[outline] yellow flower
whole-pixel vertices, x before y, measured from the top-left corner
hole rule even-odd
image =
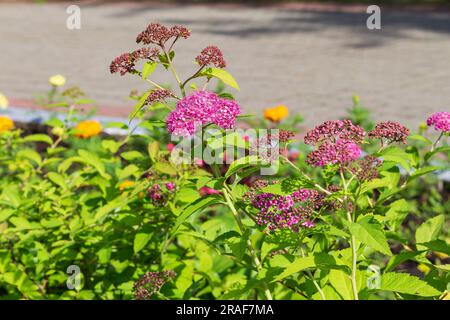
[[[0,133],[6,131],[8,131],[14,128],[14,122],[9,117],[5,116],[0,116]]]
[[[273,122],[279,122],[286,117],[287,117],[289,112],[287,107],[284,105],[279,105],[272,108],[268,108],[264,110],[264,117],[269,120]]]
[[[59,86],[63,86],[66,82],[66,81],[65,77],[59,74],[51,76],[48,80],[50,84],[57,87]]]
[[[0,92],[0,109],[4,109],[3,110],[8,108],[9,102],[6,96],[4,95]]]
[[[128,188],[133,186],[135,184],[134,182],[129,180],[127,180],[123,181],[123,182],[119,184],[119,190],[122,191]]]
[[[85,120],[87,121],[82,121],[78,123],[75,129],[75,136],[81,138],[88,138],[97,135],[102,131],[102,127],[100,123],[98,121],[94,120]]]

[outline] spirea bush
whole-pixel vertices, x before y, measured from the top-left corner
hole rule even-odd
[[[4,115],[0,117],[0,294],[3,299],[448,299],[449,267],[448,188],[436,179],[436,173],[449,168],[449,147],[446,142],[450,129],[450,113],[442,112],[431,115],[416,134],[394,120],[372,125],[356,98],[349,119],[327,121],[307,131],[298,131],[299,116],[290,115],[287,107],[282,105],[265,109],[264,120],[248,117],[225,86],[239,91],[238,83],[227,71],[224,55],[218,47],[209,45],[193,58],[197,66],[190,76],[182,78],[175,68],[175,47],[190,37],[190,30],[181,26],[168,27],[152,22],[135,40],[142,48],[119,56],[110,63],[111,74],[140,77],[150,88],[141,94],[134,92],[132,96],[136,101],[128,126],[120,123],[101,124],[94,119],[83,119],[76,106],[85,102],[76,89],[59,95],[52,87],[52,107],[68,108],[65,122],[52,117],[43,133],[26,134]],[[175,80],[173,88],[159,83],[156,74],[169,71]],[[119,127],[129,134],[114,137],[103,132],[104,127]],[[145,133],[136,133],[137,128],[146,129]]]

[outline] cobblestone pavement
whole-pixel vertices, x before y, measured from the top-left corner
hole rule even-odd
[[[450,109],[450,12],[428,12],[382,11],[382,30],[374,31],[366,29],[366,14],[364,8],[340,11],[305,8],[299,10],[288,7],[253,7],[186,5],[169,6],[142,4],[81,5],[81,30],[67,30],[66,24],[68,4],[31,5],[23,4],[0,4],[0,91],[10,97],[30,100],[33,95],[48,88],[47,77],[60,72],[67,77],[70,85],[77,84],[101,105],[111,108],[133,105],[126,97],[132,89],[145,89],[144,84],[130,76],[113,76],[109,74],[109,63],[114,57],[135,47],[135,37],[151,20],[169,24],[184,24],[192,30],[192,39],[178,42],[175,63],[182,75],[187,76],[195,70],[193,59],[203,47],[213,43],[221,47],[229,66],[228,70],[235,76],[242,90],[235,95],[247,112],[256,113],[266,107],[281,103],[305,116],[307,125],[342,116],[351,105],[351,96],[358,93],[363,104],[371,110],[377,120],[398,119],[414,127],[432,112]]]

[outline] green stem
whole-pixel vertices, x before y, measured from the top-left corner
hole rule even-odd
[[[444,134],[443,130],[437,139],[433,144],[431,148],[430,152],[433,152],[435,149],[437,145],[438,145]]]
[[[165,49],[163,45],[162,49],[164,53],[166,56],[167,60],[169,63],[169,67],[174,75],[175,77],[182,94],[183,98],[186,95],[185,90],[183,84],[180,79],[173,65],[172,61],[170,57],[170,50],[168,53]]]
[[[224,195],[227,204],[231,210],[240,230],[243,235],[245,234],[245,227],[243,224],[235,207],[226,188],[223,188],[222,191]],[[258,257],[257,256],[250,239],[247,239],[247,247],[253,259],[254,264],[258,273],[261,271],[262,267],[261,263]],[[273,300],[272,296],[269,289],[268,289],[266,285],[264,285],[264,292],[268,300]]]
[[[325,295],[323,291],[318,283],[315,279],[310,270],[305,270],[305,271],[309,277],[312,281],[314,285],[318,291],[322,299],[323,300],[327,300]],[[304,252],[301,246],[302,244],[300,246],[301,257],[305,257]]]
[[[313,182],[311,178],[307,175],[299,168],[294,164],[287,158],[286,157],[282,157],[283,159],[284,160],[295,169],[300,172],[301,176],[302,175],[311,182],[314,186],[315,187],[323,192],[328,195],[332,195],[332,192],[328,191],[318,184]],[[343,200],[339,198],[336,199],[340,202],[343,202]]]
[[[351,239],[350,245],[352,252],[352,260],[351,277],[352,287],[354,298],[354,300],[359,300],[356,279],[357,257],[356,239],[352,234]],[[348,207],[348,198],[347,194],[348,188],[348,183],[346,183],[345,177],[343,171],[344,170],[340,170],[340,174],[343,184],[345,194],[344,197],[345,210],[346,210],[348,222],[353,223],[353,219]]]

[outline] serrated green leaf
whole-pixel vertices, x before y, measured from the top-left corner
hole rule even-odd
[[[445,218],[444,215],[439,215],[428,220],[418,227],[415,234],[416,244],[418,250],[424,250],[427,248],[419,244],[429,242],[433,240],[436,240],[440,233],[444,225]]]
[[[392,255],[382,228],[380,224],[374,220],[373,216],[368,215],[361,218],[355,223],[354,222],[348,223],[348,227],[350,232],[356,239],[369,246],[373,249],[387,255]]]
[[[381,283],[380,290],[392,291],[400,293],[423,296],[426,297],[438,296],[440,293],[439,291],[425,282],[414,276],[410,275],[406,273],[398,273],[391,272],[381,275]]]

